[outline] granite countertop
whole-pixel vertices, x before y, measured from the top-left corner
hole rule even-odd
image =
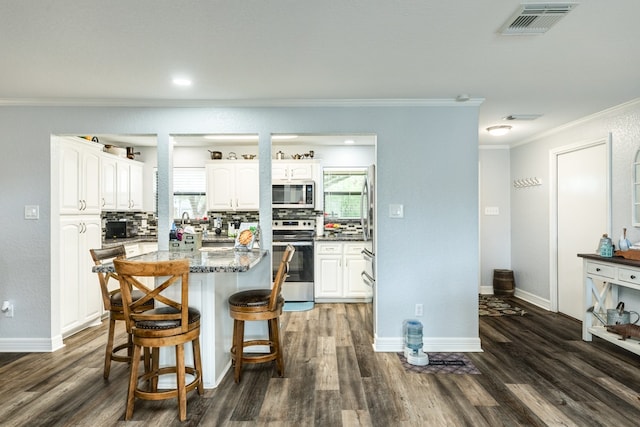
[[[245,272],[256,266],[269,252],[265,250],[241,251],[237,251],[232,248],[221,248],[223,249],[196,251],[159,251],[129,258],[127,260],[148,262],[173,260],[187,258],[190,262],[190,273],[212,273]],[[94,266],[92,272],[115,272],[113,263],[106,263],[100,266]]]
[[[153,236],[136,236],[138,237],[124,238],[116,238],[104,239],[102,242],[102,248],[107,248],[119,245],[125,245],[141,243],[157,243],[157,237]]]
[[[325,235],[316,236],[315,239],[317,241],[353,241],[360,242],[364,241],[362,233],[334,233],[330,234],[325,232]]]

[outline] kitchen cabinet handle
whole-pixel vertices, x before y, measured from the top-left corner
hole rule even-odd
[[[596,268],[596,271],[599,272],[602,270],[600,268]]]
[[[102,199],[102,206],[103,208],[106,204],[106,201],[103,197]]]
[[[630,278],[632,279],[636,279],[636,276],[635,275],[631,275]]]
[[[230,205],[229,203],[230,208],[233,208],[233,199],[230,199]]]

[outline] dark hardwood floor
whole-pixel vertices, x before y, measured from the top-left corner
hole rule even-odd
[[[109,381],[102,380],[103,351],[106,338],[106,325],[82,332],[66,340],[66,347],[54,353],[0,354],[0,426],[165,426],[169,425],[218,426],[578,426],[623,426],[640,425],[640,357],[597,338],[591,343],[581,341],[580,323],[560,315],[552,314],[518,300],[512,300],[527,311],[526,316],[480,317],[480,334],[484,352],[467,354],[482,375],[422,374],[404,372],[396,353],[374,353],[371,348],[370,313],[365,304],[318,304],[312,311],[287,313],[283,317],[286,372],[283,378],[276,377],[272,364],[247,366],[240,384],[235,384],[230,371],[217,389],[206,391],[203,398],[192,392],[188,400],[188,421],[181,423],[177,421],[176,401],[152,402],[136,401],[133,421],[123,422],[128,366],[121,363],[113,364]],[[125,332],[119,327],[120,340]]]

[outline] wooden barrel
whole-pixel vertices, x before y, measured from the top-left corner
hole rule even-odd
[[[513,296],[515,292],[515,283],[514,274],[512,270],[500,269],[494,269],[493,286],[494,291],[494,295]]]

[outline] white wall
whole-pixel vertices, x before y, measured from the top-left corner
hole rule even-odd
[[[491,293],[493,289],[493,269],[511,269],[511,242],[510,233],[511,229],[510,182],[509,151],[508,147],[501,146],[499,147],[481,147],[479,152],[480,164],[480,268],[481,277],[480,281],[481,293]],[[484,212],[486,208],[498,208],[499,215],[488,215]]]
[[[236,108],[14,107],[0,107],[0,133],[3,147],[11,147],[11,154],[0,158],[1,200],[0,223],[12,226],[11,245],[4,245],[0,253],[0,298],[13,300],[16,310],[14,319],[0,318],[0,340],[48,340],[59,335],[60,326],[52,323],[52,295],[59,289],[51,289],[50,192],[51,163],[50,138],[51,134],[157,134],[161,152],[168,145],[169,135],[184,133],[256,133],[260,135],[261,227],[271,223],[270,189],[270,135],[274,133],[345,134],[377,134],[377,225],[378,285],[376,291],[379,344],[397,345],[402,333],[402,321],[413,316],[415,303],[424,303],[425,337],[451,348],[479,348],[477,311],[478,261],[478,102],[460,104],[452,101],[404,107],[366,106],[360,107]],[[27,221],[22,218],[26,204],[40,205],[40,221]],[[389,204],[404,204],[404,219],[393,219],[388,216]]]
[[[543,185],[526,191],[511,190],[512,214],[512,229],[511,240],[512,266],[516,275],[517,289],[540,299],[543,304],[550,304],[550,265],[549,176],[549,154],[552,149],[607,138],[610,131],[612,135],[612,226],[612,232],[615,241],[625,226],[628,230],[628,237],[633,242],[640,242],[640,229],[631,226],[632,183],[633,162],[636,152],[640,147],[640,99],[583,119],[511,149],[511,179],[536,176],[543,178]],[[628,309],[640,310],[640,298],[637,293],[632,294],[620,295],[625,301]],[[592,235],[595,249],[603,230],[585,230],[584,232]]]

